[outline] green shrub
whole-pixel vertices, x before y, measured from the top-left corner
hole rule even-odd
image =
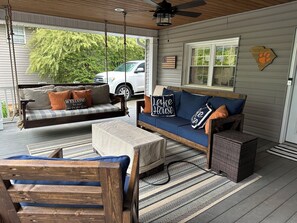
[[[3,118],[7,118],[8,117],[7,110],[7,106],[5,102],[1,102],[2,112]]]

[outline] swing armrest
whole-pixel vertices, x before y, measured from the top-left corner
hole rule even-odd
[[[136,103],[136,123],[137,123],[139,119],[139,115],[141,112],[143,108],[144,110],[145,104],[145,102],[142,98],[141,100],[137,100]]]
[[[125,100],[124,95],[117,95],[110,93],[111,104],[113,104],[113,105],[117,103],[120,103],[121,105],[121,110],[123,110],[124,112],[125,108]]]
[[[26,120],[26,108],[27,104],[31,102],[35,102],[35,100],[31,99],[21,99],[20,101],[22,114],[23,118],[23,120]]]
[[[35,102],[35,100],[31,99],[21,99],[20,101],[22,109],[22,111],[24,107],[26,109],[27,104],[30,102]]]
[[[117,95],[110,93],[109,95],[111,102],[111,104],[115,104],[121,102],[123,99],[124,101],[124,96],[122,95]]]

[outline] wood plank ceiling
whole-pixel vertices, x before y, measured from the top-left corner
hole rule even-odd
[[[123,8],[127,13],[127,24],[128,26],[152,29],[161,29],[167,27],[158,27],[153,19],[152,15],[153,13],[148,10],[154,10],[154,6],[147,3],[142,0],[37,0],[9,0],[13,10],[17,11],[33,13],[70,18],[78,19],[97,22],[103,22],[106,20],[112,24],[123,24],[123,17],[121,14],[114,11],[115,8]],[[180,16],[176,16],[172,19],[172,23],[171,27],[198,21],[210,19],[223,16],[230,15],[271,6],[286,3],[293,0],[211,0],[205,0],[206,5],[188,9],[186,11],[198,12],[203,14],[199,17],[195,18]],[[193,0],[171,0],[172,5],[176,5],[191,1]],[[0,0],[0,7],[2,8],[6,5],[8,0]],[[156,0],[157,3],[162,0]]]

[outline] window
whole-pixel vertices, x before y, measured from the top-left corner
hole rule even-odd
[[[13,26],[13,30],[14,36],[13,35],[14,41],[14,43],[17,44],[25,44],[26,42],[25,32],[25,28],[22,26]]]
[[[193,43],[186,44],[185,51],[186,58],[185,59],[185,72],[186,76],[184,80],[184,84],[193,85],[200,85],[209,87],[226,88],[233,88],[234,84],[234,78],[236,69],[238,48],[239,38],[232,38],[230,39],[225,39],[213,41],[209,41]]]
[[[145,63],[141,63],[138,67],[137,70],[139,68],[143,68],[144,71],[145,69]]]

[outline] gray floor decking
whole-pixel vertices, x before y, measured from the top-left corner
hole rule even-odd
[[[256,161],[255,172],[262,177],[255,182],[237,192],[191,220],[190,222],[195,222],[204,223],[202,222],[223,223],[235,222],[242,223],[255,223],[259,222],[272,223],[283,223],[281,222],[293,223],[297,223],[297,162],[292,161],[266,153],[266,149],[277,144],[263,139],[258,139],[258,147]],[[31,129],[21,131],[17,128],[15,123],[5,124],[4,131],[0,131],[0,159],[9,156],[28,153],[26,145],[40,142],[60,139],[90,133],[93,122],[89,122],[77,123]],[[132,124],[135,124],[135,102],[129,102],[130,116],[123,117],[122,119]]]

